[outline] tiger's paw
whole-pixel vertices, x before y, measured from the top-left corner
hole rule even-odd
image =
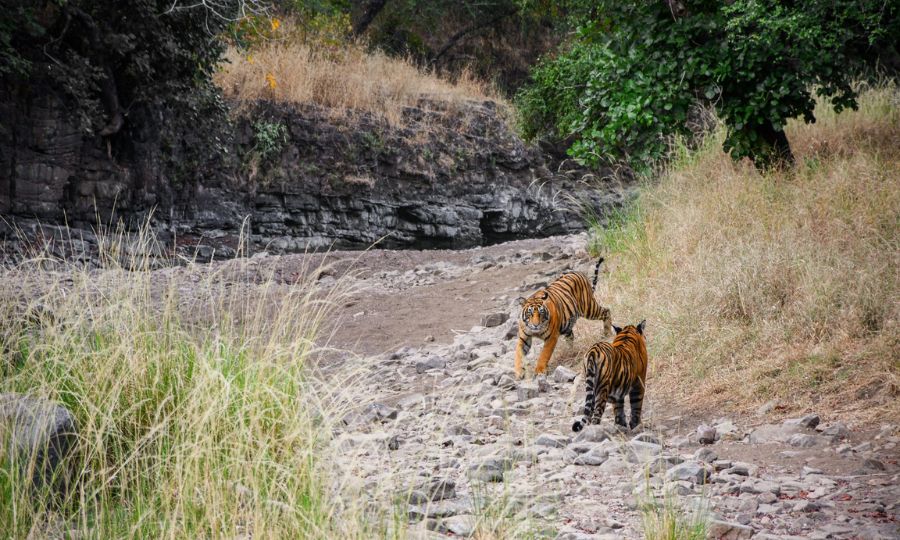
[[[514,376],[515,374],[515,379],[519,380],[523,380],[525,378],[525,374],[524,370],[516,370]]]

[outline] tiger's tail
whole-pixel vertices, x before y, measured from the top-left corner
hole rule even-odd
[[[593,280],[592,287],[596,287],[597,281],[598,281],[599,271],[601,265],[604,261],[604,257],[600,256],[602,257],[599,257],[597,262],[595,266],[595,270]]]
[[[573,423],[572,430],[575,432],[579,432],[589,423],[590,419],[593,414],[595,406],[598,369],[597,361],[593,354],[593,348],[588,354],[585,360],[585,373],[586,389],[585,406],[583,410],[583,415]]]

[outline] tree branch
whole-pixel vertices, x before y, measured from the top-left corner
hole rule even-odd
[[[387,0],[371,0],[366,3],[366,7],[361,17],[353,26],[353,35],[358,36],[365,32],[366,30],[377,16],[383,9],[387,3]]]
[[[492,26],[503,19],[509,17],[519,12],[518,8],[514,8],[485,21],[473,25],[458,32],[449,38],[449,39],[437,52],[431,59],[431,63],[434,64],[453,47],[464,38],[473,33],[484,28]]]

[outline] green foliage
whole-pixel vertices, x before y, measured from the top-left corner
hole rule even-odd
[[[0,23],[0,72],[6,85],[37,89],[48,86],[62,91],[70,101],[72,112],[87,131],[114,134],[131,118],[130,113],[143,107],[169,108],[185,122],[196,122],[208,117],[210,109],[223,109],[209,79],[219,62],[225,45],[217,37],[239,8],[239,0],[218,3],[215,13],[202,6],[164,0],[136,0],[125,2],[114,0],[25,0],[5,14]]]
[[[646,166],[665,154],[671,134],[687,134],[688,110],[699,101],[714,107],[729,129],[723,145],[736,159],[747,156],[763,166],[790,155],[782,129],[788,119],[800,116],[807,122],[813,122],[814,95],[829,97],[835,109],[856,108],[856,95],[850,84],[865,64],[878,56],[868,51],[893,50],[887,38],[900,32],[900,8],[872,0],[782,2],[777,0],[738,0],[731,2],[690,1],[675,3],[644,0],[637,2],[570,2],[571,16],[580,26],[573,42],[556,57],[546,59],[532,71],[532,85],[518,94],[523,132],[530,137],[543,136],[571,140],[570,154],[589,164],[623,160]]]
[[[287,142],[287,129],[285,125],[279,122],[273,122],[259,121],[254,124],[254,131],[255,141],[254,150],[260,158],[264,160],[281,150]]]

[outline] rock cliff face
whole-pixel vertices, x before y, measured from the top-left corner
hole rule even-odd
[[[523,143],[507,126],[493,102],[472,102],[450,108],[444,101],[423,99],[418,107],[406,109],[401,128],[364,114],[342,113],[311,106],[289,106],[264,102],[243,105],[217,133],[161,134],[152,130],[152,118],[129,118],[132,128],[113,140],[86,136],[67,118],[65,104],[51,95],[25,98],[0,94],[0,115],[8,120],[0,131],[0,211],[8,223],[0,226],[7,252],[16,244],[10,224],[15,224],[30,237],[61,235],[60,224],[86,230],[121,219],[131,230],[148,221],[165,246],[198,254],[202,258],[232,255],[243,237],[250,251],[288,252],[329,247],[364,248],[379,240],[382,247],[465,247],[509,239],[550,235],[584,229],[583,216],[572,208],[588,208],[600,216],[625,199],[629,189],[617,180],[584,181],[584,171],[551,172],[540,150]],[[81,235],[90,245],[94,235]]]

